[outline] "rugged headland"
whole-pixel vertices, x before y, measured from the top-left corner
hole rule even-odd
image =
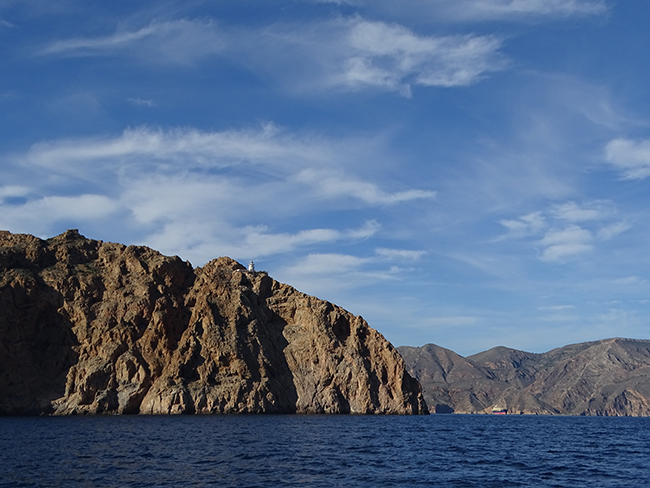
[[[54,414],[295,413],[427,414],[419,383],[406,372],[405,364],[395,348],[361,318],[334,305],[302,293],[261,273],[252,273],[231,259],[222,257],[196,269],[177,257],[168,257],[146,247],[130,246],[87,239],[72,229],[47,241],[28,235],[0,231],[0,414]]]
[[[411,374],[421,382],[425,399],[431,411],[441,413],[489,413],[493,407],[507,408],[508,413],[529,414],[613,416],[650,416],[650,341],[615,338],[606,340],[569,345],[539,355],[502,347],[497,347],[466,358],[432,343],[421,347],[398,347]]]

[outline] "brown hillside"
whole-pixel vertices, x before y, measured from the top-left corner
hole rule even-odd
[[[618,338],[570,345],[537,355],[500,346],[464,359],[451,351],[430,344],[420,348],[398,347],[405,360],[409,371],[421,382],[425,398],[432,410],[474,413],[489,413],[493,407],[506,407],[510,413],[541,414],[635,416],[650,416],[650,341]],[[474,371],[472,375],[460,377],[452,373],[457,370]],[[444,375],[439,373],[443,365],[448,365]]]
[[[230,258],[219,258],[198,269],[176,257],[168,257],[143,246],[129,246],[86,239],[73,230],[48,240],[0,231],[0,414],[46,413],[63,414],[129,413],[259,413],[282,412],[321,413],[426,413],[418,382],[408,375],[399,353],[364,320],[332,304],[304,294],[261,273],[251,273]]]

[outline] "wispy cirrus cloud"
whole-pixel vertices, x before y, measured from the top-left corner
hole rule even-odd
[[[417,0],[415,2],[421,5],[429,3],[441,14],[453,19],[478,21],[489,20],[513,20],[537,17],[564,18],[573,16],[596,15],[605,14],[608,10],[607,3],[603,0],[435,0],[428,2]]]
[[[524,20],[532,18],[566,18],[576,16],[585,16],[602,15],[608,12],[608,6],[606,0],[405,0],[398,2],[387,0],[305,0],[310,2],[340,4],[345,4],[353,6],[362,6],[383,13],[389,13],[396,16],[403,16],[423,18],[429,17],[434,21],[446,20],[459,21],[483,21],[506,20],[511,21]]]
[[[410,94],[410,85],[451,87],[469,85],[478,81],[489,72],[503,69],[506,64],[504,58],[497,53],[502,43],[498,38],[490,36],[419,36],[406,28],[398,25],[356,19],[346,26],[347,32],[343,46],[345,55],[340,64],[341,71],[330,78],[330,84],[347,86],[352,88],[370,86],[392,90],[397,90],[406,95]]]
[[[302,229],[285,232],[273,225],[289,217],[302,218],[328,208],[379,208],[416,199],[432,198],[436,192],[417,189],[390,190],[377,182],[362,179],[355,170],[359,153],[379,152],[380,142],[359,139],[345,140],[288,132],[269,123],[259,128],[213,132],[185,129],[162,130],[143,127],[129,129],[114,137],[66,139],[35,144],[23,155],[14,155],[12,164],[23,172],[30,172],[31,188],[10,183],[0,188],[0,226],[16,230],[29,229],[46,235],[61,223],[76,220],[105,228],[126,228],[140,236],[140,241],[169,254],[176,254],[200,263],[222,254],[246,258],[275,255],[307,250],[320,244],[362,241],[373,237],[382,227],[376,219],[362,219],[363,224],[349,227],[303,225]],[[323,168],[329,168],[336,181],[328,180]],[[305,178],[307,173],[320,177]]]
[[[217,55],[229,59],[265,76],[272,76],[290,89],[303,92],[316,90],[357,91],[367,89],[396,92],[410,97],[412,86],[441,87],[466,86],[477,82],[490,73],[504,69],[508,65],[505,58],[499,51],[503,43],[498,37],[486,35],[425,36],[416,34],[404,26],[352,17],[297,25],[277,24],[255,30],[220,27],[212,20],[179,20],[153,23],[137,29],[122,28],[107,36],[92,38],[74,38],[53,42],[42,50],[43,55],[72,56],[118,56],[136,58],[145,63],[193,64],[204,58]]]
[[[134,57],[147,62],[167,62],[177,64],[191,64],[206,56],[222,52],[227,44],[227,38],[212,20],[175,20],[164,22],[155,22],[137,29],[130,29],[124,26],[108,36],[89,38],[75,38],[56,41],[45,47],[41,53],[45,55],[74,56],[117,56]]]
[[[287,66],[290,60],[282,53],[289,53],[296,61],[299,57],[303,67],[300,74],[299,88],[303,90],[319,89],[354,90],[370,89],[396,92],[409,97],[413,86],[440,87],[465,86],[474,84],[490,73],[504,69],[507,65],[506,58],[499,51],[503,43],[498,37],[486,35],[423,36],[417,34],[403,26],[354,17],[287,29],[272,28],[266,31],[267,44],[278,55],[269,59],[284,59],[280,66]],[[276,51],[281,45],[283,50]]]
[[[153,100],[136,97],[137,98],[127,98],[127,101],[132,104],[138,106],[152,107],[156,106],[156,104]]]
[[[629,276],[621,278],[615,279],[613,280],[613,284],[617,285],[618,286],[624,286],[641,284],[646,282],[646,280],[639,277],[635,275],[631,276]]]
[[[376,184],[350,174],[349,168],[354,166],[353,158],[359,151],[348,142],[331,140],[310,135],[299,135],[288,133],[272,124],[266,124],[259,128],[235,131],[208,132],[191,129],[175,129],[166,131],[144,127],[126,130],[119,137],[73,139],[34,144],[24,160],[30,164],[58,173],[83,178],[97,179],[99,174],[108,172],[114,175],[138,174],[143,176],[142,181],[149,181],[158,186],[167,184],[164,179],[155,181],[149,176],[154,170],[162,176],[177,173],[216,171],[232,168],[244,172],[250,181],[264,179],[266,184],[277,178],[290,178],[292,183],[309,188],[313,195],[323,199],[338,199],[344,197],[371,205],[389,205],[417,199],[435,198],[435,191],[416,189],[388,192]],[[361,146],[373,143],[357,141]]]
[[[597,220],[601,220],[611,216],[616,212],[611,202],[597,200],[579,204],[573,201],[566,202],[552,207],[551,212],[556,219],[572,222],[580,222]]]
[[[216,169],[244,165],[261,168],[265,171],[284,174],[317,164],[323,164],[331,160],[336,151],[328,142],[308,135],[295,137],[271,124],[265,124],[259,128],[214,132],[204,131],[188,128],[166,130],[140,127],[125,130],[120,136],[112,137],[68,139],[34,144],[26,156],[26,161],[33,165],[50,169],[55,172],[79,174],[126,167],[142,168],[153,167],[165,167],[170,164],[184,164],[190,168]],[[89,162],[103,163],[90,166]]]
[[[301,230],[297,232],[273,232],[269,226],[264,225],[237,227],[235,222],[222,220],[211,225],[202,224],[197,218],[181,220],[174,219],[159,227],[148,239],[152,246],[165,249],[169,252],[183,255],[192,260],[203,262],[219,255],[227,255],[236,259],[257,259],[292,253],[301,253],[310,248],[342,242],[351,243],[371,237],[380,229],[376,222],[366,222],[360,228],[350,229],[318,228]]]
[[[548,306],[538,307],[538,310],[545,311],[550,311],[554,312],[575,309],[575,305],[555,305],[553,306]]]
[[[0,200],[8,198],[23,197],[29,194],[30,188],[26,186],[20,185],[8,185],[0,187]]]
[[[644,179],[650,176],[650,140],[635,140],[621,138],[610,141],[605,148],[605,160],[622,173],[623,179],[634,180],[639,180]]]
[[[120,207],[118,202],[104,195],[94,194],[80,194],[71,196],[55,195],[39,196],[28,200],[20,204],[13,204],[0,201],[0,229],[10,229],[15,232],[25,232],[36,233],[47,232],[47,227],[58,223],[73,222],[86,224],[101,219],[119,218],[118,214]]]
[[[435,191],[412,189],[390,193],[382,190],[375,184],[351,178],[343,174],[334,174],[330,171],[308,169],[300,172],[296,177],[296,181],[311,184],[319,195],[328,198],[348,198],[357,199],[369,204],[389,205],[419,199],[433,199],[436,195]]]
[[[398,249],[378,248],[375,251],[377,256],[391,260],[395,260],[416,261],[422,258],[426,253],[426,251],[422,251]]]
[[[326,253],[315,253],[307,256],[294,266],[294,268],[304,274],[325,274],[330,275],[345,272],[355,271],[369,261],[368,259],[350,255]]]
[[[333,253],[311,253],[289,268],[295,274],[302,274],[337,275],[342,272],[351,273],[361,273],[362,276],[380,276],[376,272],[364,271],[362,269],[365,265],[374,264],[387,261],[418,261],[426,252],[420,251],[397,249],[377,248],[374,255],[365,256],[363,257]],[[386,277],[398,269],[394,267],[382,274]]]
[[[405,272],[412,272],[413,268],[403,268],[398,264],[406,262],[411,264],[421,259],[426,252],[400,249],[376,248],[374,254],[366,254],[360,255],[323,252],[313,252],[296,260],[279,271],[278,274],[297,286],[316,294],[325,293],[331,296],[334,290],[338,290],[366,285],[370,281],[374,283],[380,281],[393,281],[402,279]]]
[[[597,230],[597,235],[599,240],[606,241],[614,238],[632,228],[632,225],[626,221],[621,222],[616,222],[601,228]]]
[[[593,234],[588,230],[576,225],[570,225],[560,229],[550,229],[539,242],[539,245],[543,247],[540,257],[541,261],[560,261],[593,250]]]
[[[538,259],[547,262],[563,262],[594,250],[597,244],[610,240],[628,230],[632,227],[628,221],[617,219],[616,210],[612,202],[597,200],[585,202],[580,204],[572,201],[554,205],[544,212],[540,211],[530,213],[516,219],[503,220],[499,221],[508,231],[494,242],[509,239],[527,239],[539,250]]]
[[[548,225],[542,213],[538,211],[520,217],[516,219],[505,219],[500,221],[501,224],[508,229],[508,233],[501,238],[509,238],[513,237],[520,238],[537,234]]]

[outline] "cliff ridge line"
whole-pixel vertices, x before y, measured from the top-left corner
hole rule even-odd
[[[403,414],[428,413],[418,382],[408,374],[397,350],[365,321],[333,304],[302,293],[271,278],[266,272],[252,273],[231,258],[220,257],[197,269],[177,257],[170,257],[143,246],[130,246],[87,239],[73,229],[46,241],[30,235],[0,231],[0,414],[39,414],[312,413]]]

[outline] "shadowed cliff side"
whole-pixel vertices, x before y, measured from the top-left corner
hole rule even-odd
[[[127,413],[360,413],[415,414],[428,412],[418,382],[407,373],[402,358],[386,339],[360,318],[332,304],[301,293],[287,285],[276,282],[265,273],[252,273],[230,258],[219,258],[197,269],[176,257],[168,257],[148,248],[88,240],[73,230],[45,241],[32,236],[0,232],[0,414],[38,413],[69,414]]]

